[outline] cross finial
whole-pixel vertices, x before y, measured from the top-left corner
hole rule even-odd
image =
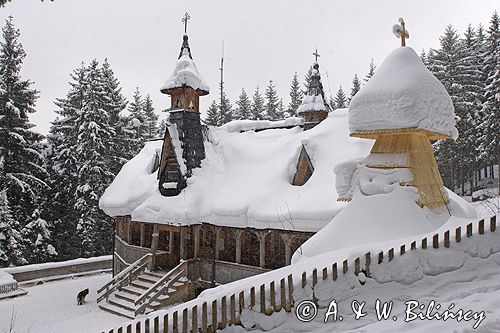
[[[187,33],[187,28],[188,20],[191,18],[189,14],[188,13],[187,11],[181,21],[184,23],[185,33]]]
[[[317,63],[318,57],[320,57],[320,56],[317,50],[317,46],[316,49],[314,53],[312,54],[315,56],[315,60]]]
[[[393,27],[393,33],[394,33],[396,37],[401,39],[401,45],[402,47],[406,46],[405,40],[409,38],[409,34],[408,30],[406,30],[405,26],[405,22],[403,18],[399,18],[399,23],[401,24],[395,24]]]

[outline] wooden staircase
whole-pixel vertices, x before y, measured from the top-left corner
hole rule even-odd
[[[115,276],[115,277],[98,291],[99,296],[97,300],[99,307],[103,310],[118,315],[130,318],[134,318],[139,314],[148,313],[174,303],[183,301],[188,294],[187,263],[183,262],[168,272],[152,272],[147,269],[151,256],[146,255]]]

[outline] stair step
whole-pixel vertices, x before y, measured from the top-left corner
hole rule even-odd
[[[122,287],[121,290],[122,291],[138,296],[142,295],[143,294],[145,290],[144,288],[140,288],[130,285],[128,286]]]
[[[149,283],[145,281],[139,280],[133,280],[131,283],[131,285],[136,287],[139,288],[146,290],[150,288],[153,284],[154,283]]]
[[[115,306],[112,304],[103,302],[98,305],[100,309],[111,313],[117,315],[133,319],[135,318],[135,313],[131,311],[128,311],[120,307]]]
[[[162,278],[165,275],[163,274],[162,274],[154,272],[145,272],[146,275],[149,275],[158,279]]]
[[[160,279],[155,276],[153,276],[146,274],[144,275],[142,275],[138,276],[138,280],[146,282],[153,284],[154,284]]]
[[[173,286],[176,287],[180,287],[185,285],[187,283],[183,282],[180,282],[178,281],[174,283]]]
[[[183,276],[184,277],[182,277],[177,281],[184,283],[190,282],[189,281],[189,279],[188,278]]]
[[[108,304],[111,304],[117,307],[119,307],[131,312],[134,312],[135,310],[135,305],[133,302],[129,302],[123,299],[117,297],[113,295],[111,295],[108,300]]]
[[[112,295],[114,295],[118,298],[122,299],[129,302],[135,302],[135,300],[140,296],[138,295],[124,291],[120,291],[122,292],[116,292]]]

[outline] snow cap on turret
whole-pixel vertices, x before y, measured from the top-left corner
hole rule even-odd
[[[455,117],[453,103],[446,89],[432,73],[428,70],[414,50],[409,47],[401,47],[392,51],[365,86],[355,95],[349,106],[349,127],[352,134],[371,132],[376,133],[398,129],[416,128],[430,131],[429,135],[444,136],[455,138],[459,135],[455,125]]]
[[[170,77],[160,89],[163,94],[170,94],[175,88],[190,87],[197,91],[200,96],[207,95],[210,89],[207,83],[202,78],[193,60],[188,40],[188,35],[184,34],[180,53],[174,70]]]

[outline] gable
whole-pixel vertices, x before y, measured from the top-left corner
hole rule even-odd
[[[301,186],[305,184],[310,178],[314,172],[314,168],[312,164],[309,156],[303,144],[298,159],[296,171],[292,181],[292,185],[297,186]]]
[[[183,187],[182,185],[184,180],[172,140],[169,131],[167,130],[164,138],[160,163],[158,173],[158,178],[159,182],[158,185],[160,193],[165,196],[173,196],[178,195]]]

